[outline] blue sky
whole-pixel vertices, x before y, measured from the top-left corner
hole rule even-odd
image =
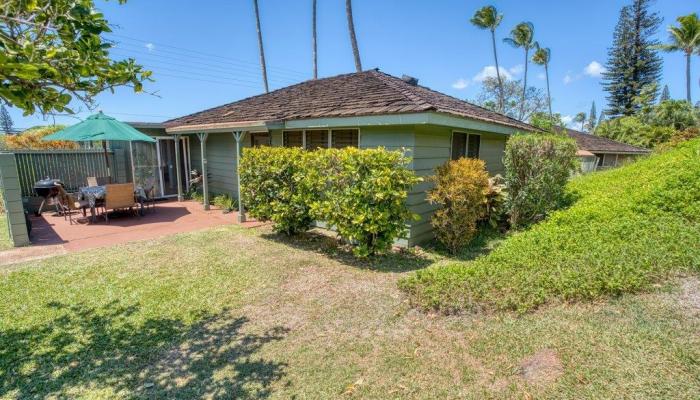
[[[493,63],[489,33],[475,28],[468,21],[476,9],[487,4],[494,4],[505,17],[498,31],[499,61],[508,74],[521,78],[524,54],[500,42],[514,25],[522,21],[532,21],[537,41],[553,50],[550,71],[554,111],[569,117],[580,111],[588,112],[593,100],[600,111],[606,105],[598,74],[604,64],[619,11],[630,0],[598,0],[578,1],[520,0],[484,1],[353,0],[353,9],[363,68],[376,68],[394,75],[408,74],[419,78],[421,84],[460,98],[474,99],[479,91],[479,76]],[[132,56],[154,72],[155,81],[146,85],[147,90],[159,95],[136,94],[126,88],[98,96],[99,109],[120,119],[134,121],[160,121],[262,93],[252,0],[200,1],[131,0],[124,5],[97,0],[97,4],[114,26],[111,38],[119,42],[112,57]],[[259,0],[271,90],[311,78],[310,0]],[[318,40],[319,76],[324,77],[353,71],[354,67],[347,29],[343,0],[318,0]],[[665,19],[658,37],[666,41],[666,27],[674,23],[677,16],[700,11],[696,0],[658,0],[653,7]],[[673,97],[684,98],[684,60],[682,54],[664,54],[664,84],[668,84]],[[17,128],[53,122],[54,118],[46,120],[41,115],[25,117],[16,109],[9,109]],[[695,57],[693,71],[694,102],[700,99],[700,57]],[[543,69],[530,63],[529,81],[535,86],[544,87]],[[73,117],[55,117],[56,122],[70,124],[78,121]],[[82,106],[83,111],[76,116],[82,119],[91,113]]]

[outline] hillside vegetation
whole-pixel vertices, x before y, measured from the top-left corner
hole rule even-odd
[[[552,214],[548,219],[524,231],[513,234],[489,254],[467,263],[458,263],[421,270],[398,283],[418,307],[446,312],[497,309],[527,311],[548,302],[585,300],[643,290],[672,274],[700,271],[700,140],[692,140],[662,154],[655,155],[621,168],[576,178],[567,187],[574,204]]]

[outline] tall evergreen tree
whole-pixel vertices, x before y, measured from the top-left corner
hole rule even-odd
[[[659,43],[654,38],[662,21],[658,14],[649,10],[652,0],[633,0],[632,4],[622,8],[614,33],[612,46],[609,50],[603,84],[604,89],[608,92],[608,106],[606,112],[607,116],[633,115],[638,111],[638,107],[634,103],[633,99],[639,95],[643,87],[658,82],[662,72],[662,60],[656,49]]]
[[[596,128],[600,126],[605,120],[605,111],[601,111],[599,118],[596,125]]]
[[[595,101],[593,101],[592,104],[591,109],[588,116],[588,120],[587,127],[589,132],[593,132],[595,129],[597,122],[597,113]]]
[[[671,99],[670,92],[668,85],[664,85],[664,87],[660,96],[659,103],[666,101]]]
[[[13,122],[11,117],[4,104],[0,104],[0,128],[4,133],[9,134],[13,134]]]

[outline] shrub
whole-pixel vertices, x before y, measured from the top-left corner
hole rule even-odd
[[[499,174],[498,174],[488,179],[488,186],[486,194],[485,212],[485,216],[484,218],[492,228],[497,228],[503,224],[506,214],[506,209],[508,197],[507,189],[504,178]]]
[[[228,213],[238,209],[238,203],[237,199],[233,197],[228,194],[220,194],[213,197],[212,202],[215,206],[221,209],[224,213]]]
[[[676,132],[674,128],[669,126],[655,126],[644,123],[640,118],[633,116],[627,116],[603,122],[596,128],[595,134],[607,138],[637,146],[651,148],[658,144],[668,141]]]
[[[266,221],[272,221],[274,230],[289,235],[307,230],[314,220],[310,212],[310,207],[316,196],[305,177],[312,153],[296,148],[266,147],[244,149],[240,162],[241,195],[243,199],[243,203],[249,214],[259,220]]]
[[[487,255],[468,262],[424,269],[401,281],[399,286],[409,294],[411,301],[422,308],[446,311],[496,309],[526,311],[548,302],[587,300],[650,289],[655,284],[670,276],[700,272],[700,157],[700,139],[693,139],[667,152],[640,159],[632,165],[575,178],[567,185],[569,191],[576,194],[577,200],[571,207],[555,212],[545,221],[509,236]]]
[[[698,126],[698,117],[697,112],[691,104],[684,100],[667,100],[662,102],[653,108],[649,116],[648,121],[650,125],[662,127],[670,127],[678,131],[682,131],[688,128]]]
[[[315,186],[321,198],[312,205],[315,217],[326,222],[337,231],[342,238],[355,245],[353,251],[355,255],[362,257],[382,252],[390,248],[393,242],[405,232],[407,220],[416,216],[407,209],[405,202],[410,188],[420,180],[408,167],[410,160],[398,151],[387,151],[383,148],[361,150],[354,148],[320,150],[310,153],[317,157],[306,177],[311,180],[308,186]]]
[[[489,186],[488,174],[485,169],[485,164],[482,160],[466,158],[450,161],[436,169],[436,174],[429,179],[436,184],[427,194],[427,199],[430,203],[439,205],[439,209],[435,211],[431,221],[436,237],[451,253],[455,254],[472,240],[477,231],[477,221],[483,218],[486,214],[487,194]]]
[[[516,227],[528,224],[542,219],[550,212],[557,208],[564,196],[564,187],[571,174],[577,168],[576,147],[574,140],[553,135],[529,135],[516,135],[509,140],[506,146],[504,161],[506,172],[505,178],[509,194],[507,205],[511,225]]]
[[[33,127],[15,135],[4,135],[4,146],[8,149],[29,149],[33,150],[48,149],[77,149],[80,147],[78,143],[69,141],[42,141],[43,137],[56,132],[66,127],[58,124],[50,126],[45,126]]]

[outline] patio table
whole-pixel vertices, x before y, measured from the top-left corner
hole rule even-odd
[[[88,186],[79,188],[78,195],[78,200],[87,200],[90,208],[92,221],[94,221],[96,214],[95,210],[96,206],[103,203],[106,195],[106,186]],[[134,192],[134,199],[139,205],[139,211],[140,215],[144,215],[144,203],[147,198],[145,191],[142,186],[136,186]]]

